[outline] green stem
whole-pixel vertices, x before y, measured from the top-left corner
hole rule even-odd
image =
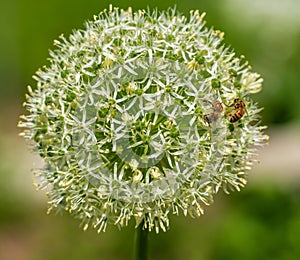
[[[144,229],[143,228],[143,221],[138,227],[136,230],[136,235],[135,240],[136,238],[135,245],[135,260],[145,260],[147,259],[148,245],[148,230]]]

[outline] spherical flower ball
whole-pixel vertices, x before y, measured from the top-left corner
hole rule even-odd
[[[67,38],[62,35],[54,43],[56,49],[50,52],[49,64],[39,69],[34,77],[38,85],[34,88],[28,87],[25,105],[28,112],[21,120],[20,126],[24,128],[23,135],[44,160],[44,168],[35,170],[37,189],[47,188],[49,200],[49,210],[64,210],[81,219],[83,228],[94,227],[98,232],[105,231],[108,223],[121,227],[127,225],[130,219],[134,219],[137,227],[141,222],[146,229],[159,231],[169,229],[169,214],[182,214],[197,217],[203,213],[203,206],[211,204],[214,196],[221,188],[225,191],[238,190],[246,184],[246,174],[255,160],[256,147],[265,143],[267,137],[263,134],[259,115],[260,109],[249,96],[260,91],[262,82],[261,76],[253,72],[244,57],[237,57],[233,51],[223,43],[223,33],[205,26],[204,15],[192,10],[187,18],[173,9],[161,12],[141,10],[137,12],[127,11],[110,8],[102,12],[86,23],[84,29],[75,31]]]

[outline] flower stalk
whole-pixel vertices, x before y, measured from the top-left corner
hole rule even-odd
[[[148,235],[149,231],[143,227],[143,221],[136,229],[135,251],[135,255],[134,259],[137,260],[147,260],[148,258]]]

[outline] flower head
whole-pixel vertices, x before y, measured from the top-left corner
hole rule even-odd
[[[214,195],[221,189],[227,191],[238,190],[246,184],[245,175],[253,163],[256,147],[267,141],[259,124],[259,108],[249,97],[260,90],[262,81],[260,75],[252,72],[246,61],[238,56],[222,42],[224,34],[206,27],[202,15],[197,11],[191,11],[189,19],[173,9],[163,12],[120,10],[111,8],[96,16],[85,24],[85,29],[74,31],[67,39],[62,35],[54,43],[57,48],[50,52],[50,64],[40,69],[35,76],[37,86],[34,91],[29,86],[25,104],[29,114],[23,117],[20,126],[25,128],[22,134],[28,139],[34,141],[34,148],[45,161],[45,169],[36,171],[38,188],[49,187],[50,210],[63,209],[80,218],[85,230],[90,224],[100,232],[105,230],[108,222],[124,227],[132,217],[138,226],[142,221],[146,229],[165,230],[169,227],[169,213],[199,216],[203,213],[203,206],[211,203]]]

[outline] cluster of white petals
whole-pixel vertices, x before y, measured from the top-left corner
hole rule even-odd
[[[236,57],[235,53],[223,44],[223,33],[206,27],[201,14],[197,11],[191,11],[188,19],[173,9],[163,12],[121,10],[110,8],[87,22],[83,30],[76,30],[67,39],[62,35],[54,42],[56,49],[50,52],[50,63],[39,70],[35,76],[37,87],[33,90],[29,87],[25,105],[28,113],[19,124],[25,129],[22,134],[33,143],[34,148],[44,160],[45,168],[36,170],[38,189],[48,188],[50,210],[65,210],[81,219],[84,229],[91,225],[99,232],[105,231],[108,222],[120,226],[126,226],[133,217],[137,226],[141,223],[149,230],[166,230],[169,226],[168,215],[183,212],[184,215],[199,216],[203,213],[203,206],[211,203],[214,195],[221,189],[226,191],[238,190],[246,184],[245,174],[251,167],[257,146],[264,144],[267,139],[259,125],[259,109],[249,96],[260,91],[262,80],[260,76],[252,71],[243,57]],[[237,107],[234,100],[240,100],[245,106]]]

